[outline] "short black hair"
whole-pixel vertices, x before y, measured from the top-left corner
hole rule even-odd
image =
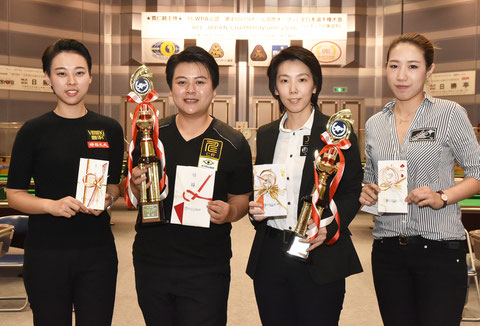
[[[285,112],[285,106],[281,101],[279,96],[275,94],[277,77],[279,65],[285,61],[293,61],[297,60],[302,62],[309,68],[313,78],[316,90],[311,97],[311,104],[318,110],[318,97],[322,87],[322,70],[319,62],[312,52],[300,46],[291,46],[284,49],[275,56],[272,59],[268,68],[267,73],[269,80],[269,89],[273,97],[278,100],[281,113]]]
[[[64,52],[73,52],[78,54],[82,56],[86,60],[89,74],[91,75],[92,61],[90,54],[88,50],[84,44],[74,39],[59,39],[53,44],[47,47],[42,56],[42,60],[43,70],[46,74],[50,76],[50,72],[51,66],[53,60],[59,53]]]
[[[172,88],[172,81],[175,69],[178,64],[186,62],[191,63],[200,63],[208,70],[212,83],[213,89],[216,89],[219,83],[219,68],[217,63],[211,54],[202,48],[197,46],[190,46],[181,52],[177,54],[172,55],[169,59],[166,66],[166,77],[167,83],[170,89]]]

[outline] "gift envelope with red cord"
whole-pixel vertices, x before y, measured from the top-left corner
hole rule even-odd
[[[288,212],[287,205],[286,171],[285,165],[281,164],[265,164],[261,165],[256,165],[253,167],[254,179],[254,201],[263,204],[264,216],[286,216]]]
[[[405,199],[408,194],[407,165],[407,161],[403,160],[386,160],[378,162],[378,185],[381,190],[378,195],[378,213],[408,213],[408,205]]]
[[[215,179],[215,170],[190,166],[182,166],[178,165],[176,171],[176,178],[175,183],[174,198],[171,216],[171,223],[176,224],[209,228],[210,226],[210,215],[207,209],[207,202],[212,201]]]
[[[76,198],[89,208],[100,210],[104,210],[106,189],[107,184],[109,161],[103,160],[80,158],[80,162],[78,176]]]

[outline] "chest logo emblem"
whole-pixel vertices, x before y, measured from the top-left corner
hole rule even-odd
[[[223,142],[218,140],[208,138],[204,138],[202,143],[202,147],[200,155],[202,157],[216,159],[220,159],[222,151],[223,146]]]
[[[87,130],[87,144],[88,148],[109,148],[109,144],[106,138],[106,135],[105,130]]]
[[[409,138],[409,141],[414,142],[414,141],[435,140],[436,138],[436,133],[437,129],[436,127],[433,127],[429,128],[422,128],[413,130]]]

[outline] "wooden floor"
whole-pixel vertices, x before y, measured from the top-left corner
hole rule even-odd
[[[371,274],[370,257],[372,238],[371,233],[372,219],[370,215],[359,214],[352,223],[350,229],[353,234],[353,240],[363,265],[364,272],[347,279],[347,291],[340,321],[340,326],[373,326],[382,325],[376,301]],[[131,248],[135,234],[133,227],[135,219],[136,212],[127,210],[122,203],[117,202],[114,208],[112,229],[115,235],[119,261],[119,269],[113,325],[118,326],[144,325],[142,315],[137,303],[134,281]],[[254,232],[249,220],[245,218],[233,224],[232,236],[233,256],[231,263],[232,269],[232,277],[229,301],[228,326],[255,326],[260,324],[254,296],[252,282],[245,272],[246,264]],[[32,311],[28,308],[21,312],[6,312],[0,313],[0,326],[23,326],[32,325]],[[20,295],[24,292],[22,280],[16,276],[17,271],[9,273],[9,277],[0,277],[0,296],[7,294]],[[466,316],[480,316],[480,304],[472,283],[469,299],[464,314]],[[475,324],[463,321],[461,325],[473,325]],[[5,307],[6,303],[0,302],[0,307]],[[3,272],[0,276],[7,275]]]

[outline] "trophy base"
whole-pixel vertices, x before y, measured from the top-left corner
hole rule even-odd
[[[289,248],[285,253],[288,257],[295,259],[302,262],[306,262],[310,253],[306,250],[310,247],[310,243],[299,242],[303,239],[303,238],[295,234],[291,239],[290,243]]]
[[[168,220],[166,219],[163,207],[163,204],[160,200],[159,202],[147,203],[140,203],[141,220],[141,224],[149,224],[147,225],[156,224],[167,224]]]

